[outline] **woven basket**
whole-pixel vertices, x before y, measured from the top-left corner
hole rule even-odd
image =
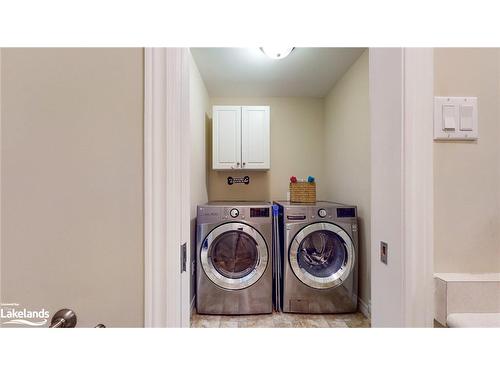
[[[316,182],[297,182],[295,183],[290,183],[290,201],[294,203],[316,203]]]

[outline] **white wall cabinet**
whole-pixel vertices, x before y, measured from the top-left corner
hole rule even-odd
[[[213,106],[213,113],[212,168],[217,170],[234,169],[261,170],[266,170],[270,168],[270,110],[269,106]]]
[[[212,151],[213,169],[233,169],[241,167],[241,106],[213,106],[213,136]]]

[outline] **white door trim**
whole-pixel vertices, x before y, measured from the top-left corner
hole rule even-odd
[[[372,132],[372,246],[371,254],[372,298],[372,326],[431,327],[433,320],[433,50],[421,48],[401,48],[395,49],[373,48],[370,52],[370,92]],[[380,262],[380,241],[388,242],[388,265]]]
[[[189,278],[181,274],[181,244],[188,241],[189,233],[189,211],[189,201],[186,196],[189,192],[189,172],[182,167],[187,164],[182,152],[190,147],[184,143],[189,140],[189,118],[187,114],[189,110],[187,55],[187,49],[177,48],[146,48],[144,63],[144,187],[144,240],[145,304],[144,313],[145,327],[177,327],[189,325],[189,317],[183,317],[184,303],[189,307],[189,297],[183,301],[183,288],[189,289]],[[183,279],[187,279],[187,285],[183,285]]]
[[[403,165],[404,170],[403,195],[403,209],[404,289],[404,321],[408,327],[433,327],[433,214],[433,127],[434,65],[432,48],[405,48],[403,57],[404,65],[404,90]]]
[[[2,147],[1,149],[2,141],[2,95],[1,97],[2,89],[1,91],[2,83],[2,48],[0,48],[0,303],[2,302],[1,298],[2,282],[1,284],[2,276],[1,278],[2,260],[2,245],[1,247],[2,241],[2,214],[1,216],[2,210],[2,171]]]

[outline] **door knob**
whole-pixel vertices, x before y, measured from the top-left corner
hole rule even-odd
[[[55,313],[51,321],[50,328],[74,328],[77,323],[77,318],[75,312],[70,309],[61,309]]]

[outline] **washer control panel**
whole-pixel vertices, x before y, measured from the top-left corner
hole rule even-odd
[[[225,205],[222,201],[220,205],[215,203],[198,206],[196,219],[198,225],[212,223],[218,223],[226,221],[244,221],[248,220],[255,224],[267,224],[272,222],[271,207],[270,205],[262,204],[257,204],[253,205],[245,204],[240,205],[234,204]]]
[[[350,206],[329,202],[318,201],[316,205],[312,205],[297,203],[283,202],[286,204],[282,205],[279,201],[280,207],[280,216],[282,216],[286,224],[289,223],[297,223],[301,222],[305,223],[318,221],[323,222],[338,220],[345,222],[356,222],[356,206]]]
[[[235,208],[232,208],[230,211],[230,216],[233,218],[235,218],[239,216],[239,210]]]

